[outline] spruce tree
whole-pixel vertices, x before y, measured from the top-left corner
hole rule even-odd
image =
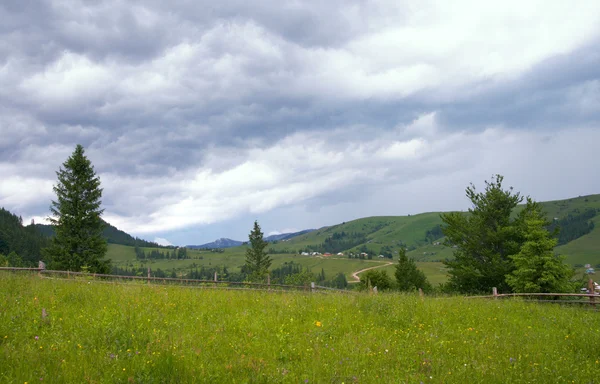
[[[554,255],[554,249],[558,243],[557,239],[553,238],[546,228],[549,222],[545,219],[539,208],[524,212],[524,218],[526,230],[525,241],[519,253],[511,256],[515,266],[513,272],[506,276],[506,280],[515,292],[524,292],[528,293],[535,292],[547,293],[574,292],[577,286],[570,280],[574,274],[574,269],[564,262],[564,256]]]
[[[251,280],[261,280],[268,274],[268,270],[271,266],[272,260],[265,251],[268,244],[263,238],[263,234],[257,221],[255,221],[254,226],[249,235],[249,242],[250,246],[246,251],[246,263],[245,270],[249,272]]]
[[[102,236],[104,224],[101,218],[102,213],[101,202],[102,191],[99,178],[96,174],[90,160],[84,155],[84,149],[81,145],[77,145],[73,153],[63,164],[57,173],[58,182],[53,188],[58,200],[53,200],[50,209],[53,215],[49,219],[55,230],[55,235],[52,239],[50,246],[44,249],[44,255],[49,258],[51,269],[77,271],[85,270],[95,273],[110,273],[110,260],[103,260],[107,250],[106,240]]]
[[[395,270],[395,275],[397,286],[400,291],[414,291],[420,288],[426,291],[430,291],[431,286],[423,272],[418,269],[413,259],[407,257],[405,248],[401,248],[399,252],[399,260]]]
[[[453,260],[448,260],[444,262],[448,268],[449,279],[448,288],[463,293],[490,292],[496,286],[500,292],[509,292],[513,290],[506,282],[504,277],[514,271],[514,263],[511,257],[519,252],[524,240],[523,219],[519,216],[512,216],[513,210],[524,200],[520,193],[514,193],[512,187],[505,191],[502,186],[503,176],[497,175],[489,182],[485,182],[486,186],[485,191],[477,193],[473,184],[466,189],[466,194],[473,205],[468,215],[458,212],[452,212],[440,215],[444,225],[441,229],[446,237],[445,244],[455,247]],[[534,209],[535,203],[530,201],[525,210]]]

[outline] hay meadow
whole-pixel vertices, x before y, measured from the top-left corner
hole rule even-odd
[[[0,383],[11,383],[384,383],[524,383],[531,382],[592,383],[600,378],[600,313],[589,309],[511,300],[468,299],[460,297],[425,297],[422,301],[416,294],[351,294],[223,290],[140,284],[116,284],[83,279],[66,281],[40,277],[36,275],[0,272]]]

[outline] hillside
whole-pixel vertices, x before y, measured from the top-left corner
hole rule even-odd
[[[194,249],[204,249],[223,248],[227,248],[239,246],[243,244],[243,242],[227,238],[221,238],[212,242],[199,245],[186,245],[187,248]]]
[[[296,237],[284,243],[274,244],[269,248],[272,253],[297,253],[303,251],[308,251],[355,253],[366,252],[376,256],[382,254],[388,257],[396,255],[400,247],[405,245],[409,250],[409,256],[419,261],[439,261],[452,257],[452,249],[443,245],[443,239],[438,226],[442,224],[440,216],[441,212],[433,212],[415,215],[403,216],[387,216],[363,218],[324,228]],[[584,221],[599,224],[600,218],[597,214],[600,209],[600,194],[541,203],[549,219],[557,222],[569,217],[575,218],[587,211],[592,213],[593,217]],[[575,264],[589,263],[594,265],[600,263],[600,241],[600,226],[594,225],[590,233],[575,237],[557,248],[557,252],[566,255],[568,263]],[[566,226],[563,231],[570,230]]]
[[[205,249],[224,248],[228,248],[240,246],[244,244],[244,242],[227,238],[221,238],[211,242],[199,245],[186,245],[185,247],[192,249]],[[308,229],[297,232],[276,234],[264,237],[264,241],[271,242],[286,241],[292,238],[314,231],[316,229]]]
[[[21,218],[8,211],[0,207],[0,255],[10,256],[12,265],[19,266],[36,266],[40,257],[41,249],[47,245],[47,238],[36,230],[33,225],[24,226]],[[15,254],[19,256],[15,260],[11,259]]]
[[[134,237],[104,221],[106,226],[102,234],[109,244],[117,244],[131,246],[166,248],[171,248],[167,246],[161,246],[156,243]],[[39,232],[48,237],[54,236],[54,229],[51,225],[43,224],[35,224],[35,226]]]

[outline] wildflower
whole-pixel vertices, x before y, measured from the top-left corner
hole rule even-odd
[[[39,336],[36,335],[34,338],[35,340],[39,340]]]
[[[315,323],[314,323],[317,327],[321,327],[322,325],[323,324],[319,321],[315,321]]]

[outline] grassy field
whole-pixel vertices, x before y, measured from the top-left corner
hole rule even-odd
[[[323,270],[328,278],[332,278],[338,273],[344,273],[349,281],[353,272],[372,266],[384,264],[390,260],[381,261],[381,259],[373,260],[365,260],[341,258],[305,256],[291,254],[271,254],[273,261],[271,268],[276,268],[287,262],[293,262],[301,265],[317,274]],[[239,247],[225,249],[223,253],[214,253],[206,251],[188,250],[190,257],[202,256],[202,259],[170,260],[158,260],[149,262],[145,264],[155,270],[159,268],[168,271],[174,269],[178,271],[189,270],[193,265],[210,267],[225,266],[231,271],[238,271],[245,262],[245,249]],[[136,260],[132,247],[110,244],[107,257],[111,258],[114,264],[121,267],[128,266],[138,267],[143,264]],[[143,248],[147,251],[152,249]]]
[[[598,312],[549,304],[452,298],[426,298],[422,301],[415,296],[394,294],[366,295],[283,293],[208,290],[150,285],[120,285],[86,281],[61,281],[1,273],[0,279],[0,383],[50,382],[55,383],[221,383],[505,383],[548,382],[589,383],[597,380],[600,369],[600,332]]]

